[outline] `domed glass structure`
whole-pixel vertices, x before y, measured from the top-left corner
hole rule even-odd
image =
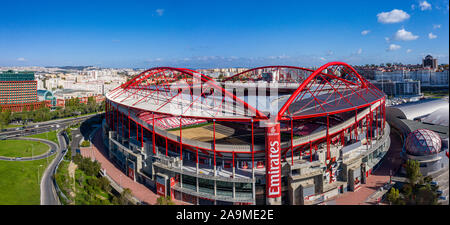
[[[438,134],[432,131],[425,129],[419,129],[410,133],[407,138],[405,143],[406,151],[408,154],[416,156],[423,156],[437,154],[441,149],[441,140]]]

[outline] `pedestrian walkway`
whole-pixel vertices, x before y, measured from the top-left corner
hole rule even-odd
[[[157,198],[160,196],[155,193],[142,184],[135,182],[120,170],[110,161],[108,159],[105,153],[104,147],[101,134],[101,129],[99,129],[94,136],[93,143],[90,147],[80,148],[81,154],[85,157],[95,158],[94,159],[100,162],[102,169],[106,170],[106,174],[112,178],[117,184],[123,188],[129,188],[134,196],[141,201],[152,205],[157,203]],[[180,201],[173,200],[177,204],[188,204]]]
[[[366,180],[366,184],[362,184],[358,190],[354,192],[347,192],[343,194],[337,196],[335,199],[337,205],[359,205],[376,204],[377,202],[371,199],[369,201],[369,197],[374,194],[389,181],[390,174],[394,175],[400,167],[402,161],[400,155],[401,149],[401,139],[394,133],[390,133],[391,143],[390,148],[382,160],[381,164]]]

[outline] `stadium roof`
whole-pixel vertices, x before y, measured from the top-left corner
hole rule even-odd
[[[289,95],[273,98],[268,98],[258,90],[258,97],[256,101],[270,100],[266,104],[272,107],[259,107],[260,102],[251,102],[249,98],[242,100],[236,92],[244,92],[244,87],[230,90],[204,75],[192,70],[180,68],[162,67],[153,68],[143,72],[119,87],[107,93],[106,97],[114,102],[129,107],[157,113],[178,116],[198,118],[235,119],[266,119],[270,117],[280,119],[317,117],[354,110],[360,108],[369,106],[385,98],[385,94],[359,75],[352,67],[347,64],[339,62],[331,62],[314,71],[304,68],[288,66],[273,66],[254,68],[231,77],[233,81],[244,82],[267,79],[261,75],[270,73],[271,79],[265,85],[269,88],[278,83],[285,83],[296,84]],[[246,96],[253,96],[249,92]]]

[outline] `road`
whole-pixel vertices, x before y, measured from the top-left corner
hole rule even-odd
[[[81,122],[90,118],[98,115],[97,113],[92,115],[82,116],[75,118],[63,119],[38,123],[26,127],[25,130],[16,130],[16,128],[8,129],[5,131],[0,132],[1,139],[7,139],[11,138],[16,139],[22,139],[37,140],[48,144],[52,149],[48,152],[36,157],[24,157],[19,159],[15,158],[8,158],[0,156],[0,160],[12,160],[25,161],[42,159],[47,157],[56,153],[57,155],[46,169],[43,174],[40,185],[41,196],[40,203],[42,205],[60,205],[59,197],[56,192],[53,175],[56,171],[56,167],[64,155],[64,150],[67,150],[67,145],[64,136],[62,136],[62,130],[71,124]],[[52,130],[56,130],[61,128],[61,130],[57,135],[59,146],[55,143],[49,140],[33,138],[25,138],[19,136],[27,136],[40,133],[48,132]],[[77,143],[80,141],[81,135],[80,136]],[[79,134],[79,129],[77,129],[77,130]]]
[[[56,153],[59,149],[58,145],[55,143],[51,141],[45,139],[35,138],[31,138],[19,137],[17,138],[12,138],[10,139],[22,140],[26,140],[37,141],[42,142],[50,146],[50,150],[43,154],[37,156],[29,157],[8,157],[0,156],[0,160],[11,161],[28,161],[42,159],[46,158]]]
[[[0,136],[6,137],[6,138],[22,136],[32,135],[34,134],[46,132],[50,130],[55,130],[59,128],[61,128],[70,124],[77,123],[98,115],[101,114],[100,112],[99,114],[95,114],[77,117],[75,118],[61,119],[43,122],[39,123],[35,123],[32,125],[27,126],[26,125],[24,129],[18,128],[12,128],[6,129],[0,132]]]
[[[80,146],[79,145],[80,142],[83,137],[80,132],[80,130],[79,128],[75,130],[70,131],[72,132],[72,138],[71,147],[72,157],[76,155],[76,149],[79,149]]]
[[[66,150],[67,147],[65,138],[60,134],[63,132],[58,132],[58,135],[57,135],[59,143],[60,148],[58,148],[57,155],[53,161],[51,163],[46,169],[42,177],[40,185],[41,195],[41,200],[40,204],[43,205],[60,205],[59,197],[58,196],[56,192],[54,182],[53,175],[56,171],[56,167],[64,155],[62,150]]]

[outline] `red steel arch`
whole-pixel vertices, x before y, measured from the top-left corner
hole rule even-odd
[[[300,84],[278,111],[276,115],[276,121],[291,118],[299,119],[300,115],[296,115],[295,112],[290,112],[289,108],[297,102],[303,101],[304,107],[299,108],[298,111],[304,110],[307,105],[310,109],[314,103],[315,110],[310,110],[310,116],[319,116],[334,112],[335,113],[353,110],[356,108],[365,107],[384,96],[384,94],[373,85],[359,75],[356,70],[346,63],[342,62],[330,62],[315,70],[293,66],[280,66],[282,65],[257,67],[234,75],[224,80],[224,82],[239,78],[240,82],[244,79],[255,81],[256,78],[261,78],[261,73],[257,70],[276,71],[283,79],[292,81],[291,77],[280,73],[297,73],[297,80]],[[167,93],[170,84],[178,80],[184,80],[190,87],[180,88],[184,90],[192,87],[192,78],[200,80],[202,85],[206,83],[212,88],[220,90],[227,97],[233,101],[252,111],[254,114],[253,118],[259,120],[267,119],[267,116],[254,107],[233,94],[229,92],[210,78],[193,70],[183,68],[163,67],[157,67],[146,70],[110,92],[109,96],[114,99],[127,92],[128,96],[120,101],[121,102],[134,95],[149,85],[154,85],[152,92],[133,104],[132,107],[136,104],[144,99],[154,92]],[[205,91],[202,87],[201,96],[205,96]],[[329,97],[320,99],[319,94]],[[172,98],[166,98],[169,102],[175,96],[171,96]],[[353,104],[352,101],[359,102],[360,104]],[[175,76],[174,77],[174,73],[179,73]],[[335,101],[331,101],[334,97]]]
[[[346,63],[342,62],[329,62],[316,70],[303,82],[300,85],[280,109],[277,116],[277,120],[281,120],[288,109],[292,104],[300,98],[303,98],[305,94],[301,97],[301,92],[306,93],[307,90],[313,98],[317,97],[311,92],[310,85],[318,78],[326,82],[322,82],[318,85],[326,84],[330,87],[331,95],[340,95],[341,98],[349,104],[353,106],[346,110],[340,110],[339,112],[349,111],[359,107],[361,105],[353,105],[349,99],[345,98],[339,90],[332,85],[331,80],[336,80],[339,85],[345,84],[346,91],[351,91],[354,96],[355,93],[357,97],[365,101],[365,107],[374,101],[370,101],[364,98],[364,95],[357,93],[363,91],[373,96],[370,97],[376,97],[375,101],[379,101],[385,95],[380,90],[359,75],[356,70]],[[320,104],[319,100],[315,99],[316,102]],[[329,113],[325,110],[321,113]],[[343,73],[347,77],[342,77]],[[335,72],[340,71],[339,75]],[[351,80],[348,79],[350,76]],[[326,90],[324,89],[320,91]]]
[[[220,90],[224,95],[224,96],[229,98],[233,101],[252,111],[258,119],[264,119],[268,117],[255,108],[231,93],[227,91],[213,80],[203,74],[193,70],[183,68],[163,67],[156,67],[144,71],[130,80],[111,91],[109,94],[112,99],[116,99],[123,94],[128,93],[127,97],[121,100],[122,103],[125,100],[143,90],[151,85],[154,85],[151,92],[132,105],[133,106],[147,97],[151,94],[156,92],[161,93],[164,95],[168,95],[167,93],[170,89],[170,85],[177,81],[182,80],[186,82],[187,86],[180,88],[180,92],[193,88],[193,84],[192,79],[196,79],[200,82],[201,88],[200,98],[204,97],[208,94],[204,88],[204,85],[208,86],[214,89]],[[175,96],[171,95],[168,99],[166,103],[169,103]],[[194,100],[199,102],[199,99]],[[178,73],[175,76],[174,73]]]

